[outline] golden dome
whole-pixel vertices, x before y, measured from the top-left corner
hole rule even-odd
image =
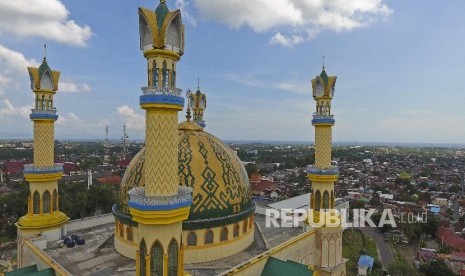
[[[206,132],[195,123],[191,122],[184,122],[179,124],[179,152],[178,156],[180,185],[193,187],[193,202],[188,220],[183,223],[183,229],[195,229],[228,224],[239,221],[248,216],[254,211],[255,206],[252,200],[250,183],[245,169],[241,162],[234,152],[218,138]],[[127,192],[135,187],[141,187],[145,185],[145,180],[142,172],[145,159],[145,147],[133,158],[126,170],[121,183],[119,201],[113,210],[116,216],[123,220],[130,219],[127,203],[129,198]]]

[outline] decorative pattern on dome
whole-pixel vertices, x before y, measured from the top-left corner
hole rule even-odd
[[[189,128],[186,124],[196,124],[192,122],[180,123],[179,133],[178,172],[180,185],[193,188],[193,202],[187,223],[191,221],[214,219],[225,219],[250,209],[253,205],[249,180],[244,167],[238,157],[221,140],[197,128],[194,130]],[[118,208],[121,213],[129,214],[127,206],[128,196],[127,192],[134,187],[141,187],[145,185],[145,180],[142,173],[145,160],[145,147],[133,159],[127,169],[122,181]]]

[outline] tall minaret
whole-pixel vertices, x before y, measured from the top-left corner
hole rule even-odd
[[[193,121],[199,125],[200,127],[204,128],[207,126],[203,117],[204,111],[206,107],[206,95],[200,91],[200,89],[198,85],[196,93],[189,93],[187,97],[188,97],[188,107],[192,108],[193,114]]]
[[[331,101],[334,96],[336,76],[328,76],[323,65],[322,73],[311,80],[314,100],[316,101],[316,111],[313,116],[312,125],[315,126],[315,165],[307,168],[307,177],[311,181],[313,190],[311,198],[311,207],[314,212],[314,219],[318,222],[320,218],[320,211],[330,209],[334,209],[335,204],[334,183],[338,177],[338,168],[331,165],[332,145],[332,127],[335,122],[333,115],[331,115]],[[317,229],[316,245],[317,247],[316,268],[320,273],[320,275],[345,275],[345,262],[342,258],[342,229],[340,225],[336,227],[330,227],[325,224],[322,227]]]
[[[180,60],[184,47],[184,27],[182,23],[180,11],[169,11],[164,0],[161,0],[155,11],[139,8],[140,47],[147,61],[148,85],[142,88],[143,93],[140,97],[140,105],[146,112],[146,157],[143,172],[145,179],[145,187],[135,188],[129,191],[129,209],[134,221],[138,222],[138,239],[139,249],[136,255],[136,275],[183,275],[183,250],[181,238],[182,230],[182,221],[187,219],[192,201],[191,188],[180,186],[178,172],[178,112],[182,110],[184,105],[184,99],[181,95],[181,90],[176,87],[176,62]]]
[[[58,89],[58,83],[60,75],[59,71],[51,70],[47,63],[45,55],[43,61],[39,68],[28,67],[31,83],[31,88],[35,96],[35,107],[32,111],[30,118],[33,122],[34,128],[34,143],[33,164],[25,165],[24,172],[25,180],[30,183],[30,192],[28,200],[28,213],[19,219],[16,224],[18,228],[18,236],[23,237],[32,236],[36,234],[41,233],[48,241],[59,240],[64,233],[64,225],[69,219],[65,214],[59,211],[58,196],[58,188],[57,181],[61,178],[63,170],[62,164],[54,164],[54,123],[58,117],[53,102],[53,98]]]

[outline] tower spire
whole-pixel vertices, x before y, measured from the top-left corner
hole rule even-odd
[[[325,56],[323,56],[322,59],[322,71],[325,71]]]
[[[46,50],[47,46],[45,42],[44,45],[44,54],[43,61],[46,62]]]

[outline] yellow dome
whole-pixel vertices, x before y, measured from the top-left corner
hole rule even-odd
[[[251,198],[251,187],[246,171],[240,160],[232,150],[219,139],[204,131],[196,124],[192,122],[184,122],[179,125],[179,173],[180,185],[193,187],[193,202],[188,220],[183,223],[183,229],[195,229],[211,227],[233,223],[241,220],[250,215],[254,210],[255,206]],[[131,219],[127,204],[129,198],[127,192],[135,187],[141,187],[145,185],[145,180],[142,172],[145,159],[145,147],[132,160],[126,170],[121,183],[119,200],[118,204],[114,206],[113,211],[116,216],[123,220]]]

